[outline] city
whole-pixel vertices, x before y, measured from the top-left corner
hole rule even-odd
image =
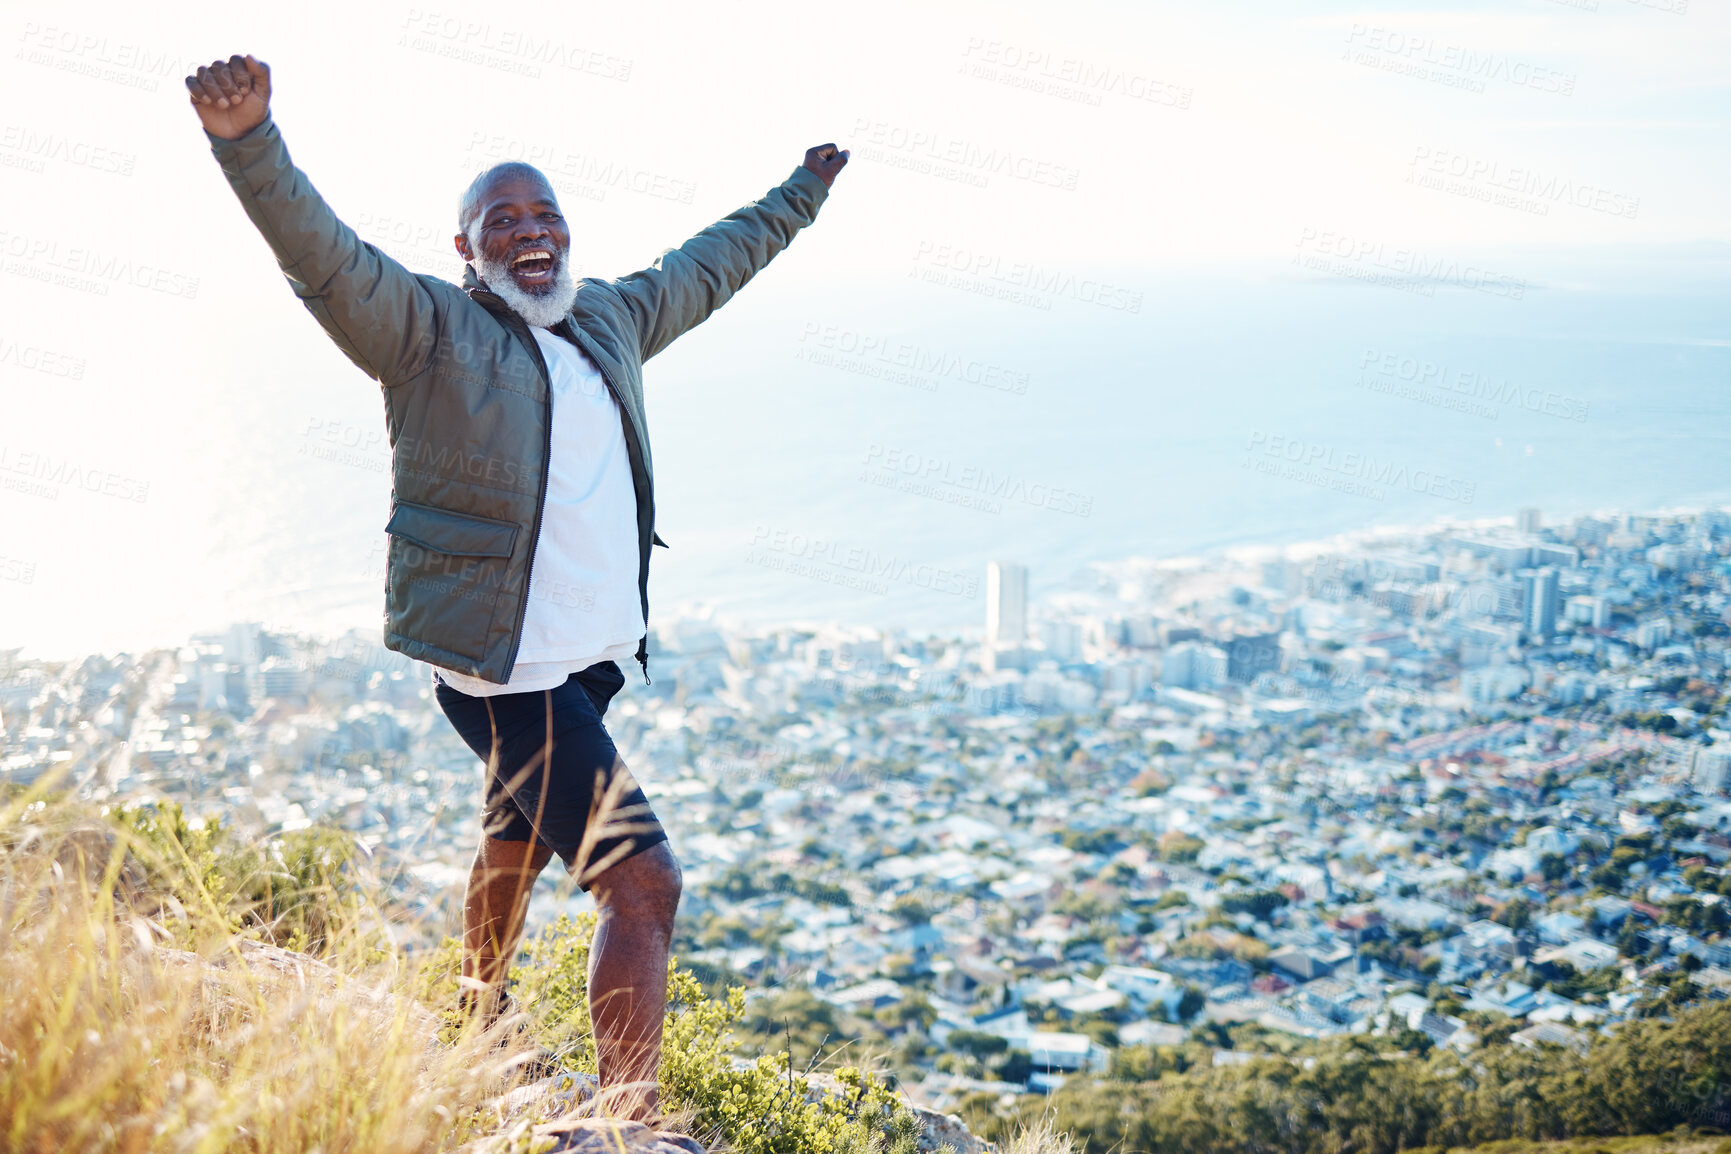
[[[1359,1034],[1466,1054],[1489,1042],[1582,1049],[1596,1031],[1731,992],[1731,736],[1725,675],[1731,644],[1731,511],[1584,516],[1553,524],[1527,509],[1513,519],[1363,533],[1307,547],[1240,549],[1220,557],[1095,563],[1033,600],[1028,569],[1007,560],[986,568],[984,629],[926,638],[845,625],[746,628],[701,610],[658,616],[651,629],[653,685],[630,684],[609,710],[608,727],[668,827],[687,878],[677,953],[706,983],[744,985],[765,1040],[792,1037],[801,1057],[853,1043],[885,1054],[915,1102],[947,1110],[970,1096],[1046,1093],[1146,1049],[1207,1041],[1217,1065],[1246,1060],[1287,1040]],[[0,780],[14,787],[49,781],[108,806],[170,801],[260,836],[330,824],[356,837],[413,920],[399,930],[430,945],[453,928],[476,832],[480,766],[437,714],[426,671],[359,633],[323,640],[240,623],[170,650],[51,663],[0,650]],[[531,927],[588,900],[547,876],[533,899]]]

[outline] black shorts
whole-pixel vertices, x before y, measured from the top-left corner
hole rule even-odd
[[[614,864],[668,839],[640,786],[622,763],[601,721],[609,702],[624,685],[624,676],[615,662],[602,661],[570,676],[563,684],[550,690],[475,698],[436,680],[434,697],[465,743],[487,764],[483,830],[487,837],[507,842],[538,842],[557,853],[585,891],[596,877]]]

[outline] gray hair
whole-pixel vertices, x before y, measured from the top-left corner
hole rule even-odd
[[[473,234],[473,227],[480,213],[482,199],[486,191],[498,180],[512,177],[532,179],[544,186],[553,200],[553,189],[549,180],[540,170],[528,163],[519,161],[507,161],[493,166],[476,176],[459,199],[459,230],[473,244],[477,243]]]

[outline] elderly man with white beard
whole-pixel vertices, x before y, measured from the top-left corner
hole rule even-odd
[[[393,454],[384,636],[387,647],[429,664],[438,705],[486,767],[481,832],[464,905],[463,1005],[485,1025],[508,1018],[507,971],[521,939],[530,886],[555,854],[596,901],[598,919],[590,955],[589,990],[600,1081],[612,1113],[632,1120],[655,1118],[669,945],[682,882],[663,827],[608,735],[601,718],[625,680],[617,662],[635,656],[647,680],[648,565],[656,534],[653,474],[641,365],[713,313],[812,222],[849,154],[832,143],[813,147],[787,180],[638,271],[617,279],[573,278],[570,233],[547,178],[526,163],[501,164],[477,176],[460,201],[455,249],[467,264],[462,285],[410,273],[344,225],[293,163],[269,113],[270,69],[253,57],[236,55],[185,78],[191,101],[228,181],[298,297],[343,352],[381,386]]]

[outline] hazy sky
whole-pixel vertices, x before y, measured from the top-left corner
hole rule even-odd
[[[687,461],[740,460],[777,451],[753,440],[753,364],[785,378],[803,326],[869,317],[888,335],[966,315],[966,351],[1033,362],[1065,341],[1067,364],[1109,347],[1121,368],[1169,333],[1155,304],[1188,277],[1254,287],[1394,272],[1539,289],[1725,295],[1729,25],[1725,4],[1700,0],[1513,0],[1403,8],[1321,3],[886,3],[847,9],[721,0],[707,4],[533,6],[464,4],[310,3],[270,6],[5,3],[0,228],[0,644],[51,654],[170,641],[239,616],[375,625],[380,584],[365,570],[388,500],[377,389],[337,353],[292,296],[211,158],[180,81],[189,64],[248,50],[273,66],[275,117],[297,162],[347,222],[419,271],[459,277],[450,242],[457,191],[493,160],[525,156],[556,176],[584,274],[621,275],[786,177],[809,145],[834,140],[854,152],[817,224],[728,315],[726,331],[649,366],[657,444],[693,444]],[[1064,301],[1051,319],[1001,309],[981,325],[963,296],[907,289],[922,269],[999,279],[1025,263],[1110,285],[1134,310]],[[998,407],[941,418],[1037,445],[1037,411]],[[1664,340],[1711,351],[1731,342],[1731,325],[1710,311],[1680,319]],[[668,398],[697,397],[718,378],[734,389],[717,424],[686,428]],[[1553,325],[1568,339],[1583,321],[1533,309],[1500,328]],[[359,453],[334,492],[320,442]],[[98,482],[40,486],[40,457]],[[1696,469],[1678,493],[1723,482]]]

